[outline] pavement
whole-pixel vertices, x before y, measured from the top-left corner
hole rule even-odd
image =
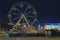
[[[60,40],[60,37],[0,37],[0,40]]]

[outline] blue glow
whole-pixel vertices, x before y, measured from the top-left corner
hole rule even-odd
[[[41,27],[41,26],[42,25],[38,24],[38,28],[40,31]]]
[[[60,27],[60,23],[48,23],[44,25],[46,26],[44,27],[49,28],[58,29]]]

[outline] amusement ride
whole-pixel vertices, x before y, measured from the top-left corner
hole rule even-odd
[[[8,14],[8,18],[9,18],[10,24],[13,24],[12,29],[10,29],[10,33],[11,33],[16,30],[18,31],[17,29],[20,29],[22,33],[22,29],[23,29],[23,33],[38,33],[38,30],[36,30],[36,28],[33,26],[35,22],[37,21],[37,12],[33,5],[27,2],[24,2],[22,1],[22,2],[18,2],[12,5],[12,7],[10,9]],[[23,29],[23,28],[26,28],[26,29]],[[18,33],[20,32],[20,31]],[[22,27],[23,27],[23,28]]]

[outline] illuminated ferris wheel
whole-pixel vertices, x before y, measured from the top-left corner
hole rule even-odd
[[[37,20],[37,11],[36,10],[30,3],[26,2],[18,2],[14,4],[13,4],[10,10],[9,11],[8,16],[10,23],[16,24],[18,21],[19,19],[20,21],[21,16],[23,15],[26,20],[27,18],[26,22],[27,20],[29,24],[33,25]],[[21,23],[22,23],[23,22],[21,22]],[[19,22],[19,23],[20,23],[20,22]]]

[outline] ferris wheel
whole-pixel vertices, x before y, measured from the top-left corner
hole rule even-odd
[[[23,2],[18,2],[12,5],[12,6],[9,11],[8,16],[10,23],[16,24],[19,19],[20,17],[21,19],[21,15],[25,15],[23,16],[26,17],[29,24],[33,25],[37,20],[37,12],[35,8],[33,8],[35,7],[30,4],[31,3],[25,2],[21,1]],[[23,22],[24,22],[24,21],[23,20]],[[20,22],[19,21],[19,23],[20,23]],[[22,23],[22,22],[21,21],[21,23]]]

